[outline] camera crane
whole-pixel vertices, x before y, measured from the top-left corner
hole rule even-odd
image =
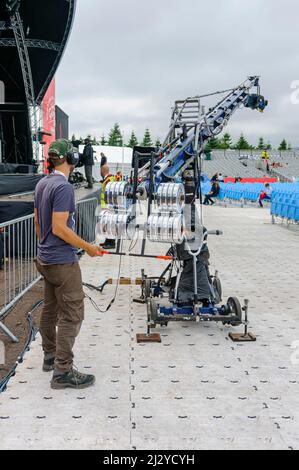
[[[129,247],[129,256],[150,257],[145,253],[146,241],[171,244],[172,248],[165,257],[155,257],[159,259],[171,260],[169,271],[173,272],[175,261],[180,263],[175,289],[164,284],[164,276],[167,270],[156,280],[142,275],[141,281],[143,297],[148,306],[148,325],[167,325],[169,321],[184,321],[189,320],[218,321],[235,326],[242,324],[242,311],[245,311],[245,334],[242,339],[253,340],[247,330],[248,301],[242,309],[236,297],[229,298],[225,305],[219,305],[221,298],[221,286],[219,278],[208,273],[210,284],[210,304],[202,306],[198,294],[198,259],[206,243],[208,235],[222,235],[220,230],[207,231],[204,226],[201,209],[197,203],[201,198],[201,177],[202,157],[207,143],[222,132],[235,112],[242,107],[263,112],[268,104],[260,92],[259,76],[251,76],[235,88],[205,95],[192,97],[176,101],[172,111],[170,127],[162,147],[147,154],[134,151],[133,168],[130,180],[121,182],[110,182],[105,189],[106,210],[101,211],[98,219],[97,232],[106,238],[119,240],[115,254],[122,255],[122,240],[131,240],[131,247],[139,232],[143,232],[141,252],[136,255]],[[178,283],[186,257],[183,252],[193,261],[193,300],[186,305],[178,304]],[[138,223],[137,204],[139,200],[147,200],[147,214],[145,223]],[[224,93],[227,95],[206,111],[202,103],[203,98]],[[167,295],[169,302],[166,307],[154,298]],[[148,326],[148,335],[142,339],[149,337],[150,326]],[[142,165],[146,157],[147,162]]]

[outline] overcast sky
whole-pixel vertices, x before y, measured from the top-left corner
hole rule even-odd
[[[127,137],[133,128],[141,139],[147,126],[151,129],[153,138],[159,137],[163,139],[169,125],[170,109],[175,99],[232,87],[243,81],[248,75],[261,74],[262,93],[271,101],[269,107],[264,114],[243,109],[236,112],[227,129],[236,139],[242,131],[253,144],[262,136],[276,145],[284,136],[294,145],[299,145],[299,105],[291,102],[291,83],[299,79],[299,0],[81,0],[77,0],[77,10],[72,34],[57,75],[57,103],[70,115],[70,132],[84,136],[88,133],[100,137],[102,133],[107,134],[114,122],[119,122]]]

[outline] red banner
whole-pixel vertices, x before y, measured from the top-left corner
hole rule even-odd
[[[273,183],[277,182],[277,178],[267,177],[263,177],[261,178],[241,178],[241,181],[239,182],[246,183]],[[226,177],[228,178],[224,178],[224,182],[227,183],[233,183],[235,182],[235,178],[233,177]]]
[[[47,166],[47,162],[48,150],[51,143],[55,138],[55,129],[56,125],[55,112],[55,79],[53,79],[45,95],[42,105],[43,130],[43,131],[52,135],[44,135],[43,140],[47,144],[43,145],[44,165],[44,172],[48,174]]]

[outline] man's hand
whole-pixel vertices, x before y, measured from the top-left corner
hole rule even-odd
[[[102,257],[106,252],[100,246],[94,245],[89,244],[87,248],[85,250],[90,257],[96,257],[98,256]]]
[[[67,225],[67,221],[70,213],[66,212],[61,213],[59,212],[53,212],[52,219],[52,231],[54,235],[63,240],[67,243],[80,249],[84,250],[88,255],[92,257],[102,256],[106,253],[101,247],[88,243],[81,238],[71,229]]]

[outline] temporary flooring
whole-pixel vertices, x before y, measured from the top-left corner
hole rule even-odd
[[[86,390],[53,391],[48,384],[52,376],[41,372],[42,354],[39,335],[4,393],[0,395],[0,449],[287,449],[299,449],[299,319],[298,296],[299,262],[298,250],[299,232],[295,229],[272,225],[268,210],[214,207],[205,210],[208,229],[219,228],[225,233],[222,237],[208,237],[211,256],[211,269],[219,269],[225,298],[231,295],[250,300],[250,330],[258,337],[255,343],[233,343],[227,336],[234,328],[212,323],[170,323],[168,327],[155,329],[162,334],[162,344],[136,344],[136,333],[146,332],[146,307],[132,301],[141,294],[139,286],[120,286],[117,300],[108,313],[100,315],[86,300],[86,318],[75,347],[76,363],[79,370],[95,373],[97,379],[96,386]],[[81,262],[84,281],[99,285],[109,276],[117,277],[119,258],[107,256],[103,259],[83,258]],[[143,267],[148,275],[160,274],[165,262],[127,257],[122,260],[121,276],[138,277]],[[108,286],[102,294],[89,292],[98,304],[105,307],[113,295],[115,286]]]

